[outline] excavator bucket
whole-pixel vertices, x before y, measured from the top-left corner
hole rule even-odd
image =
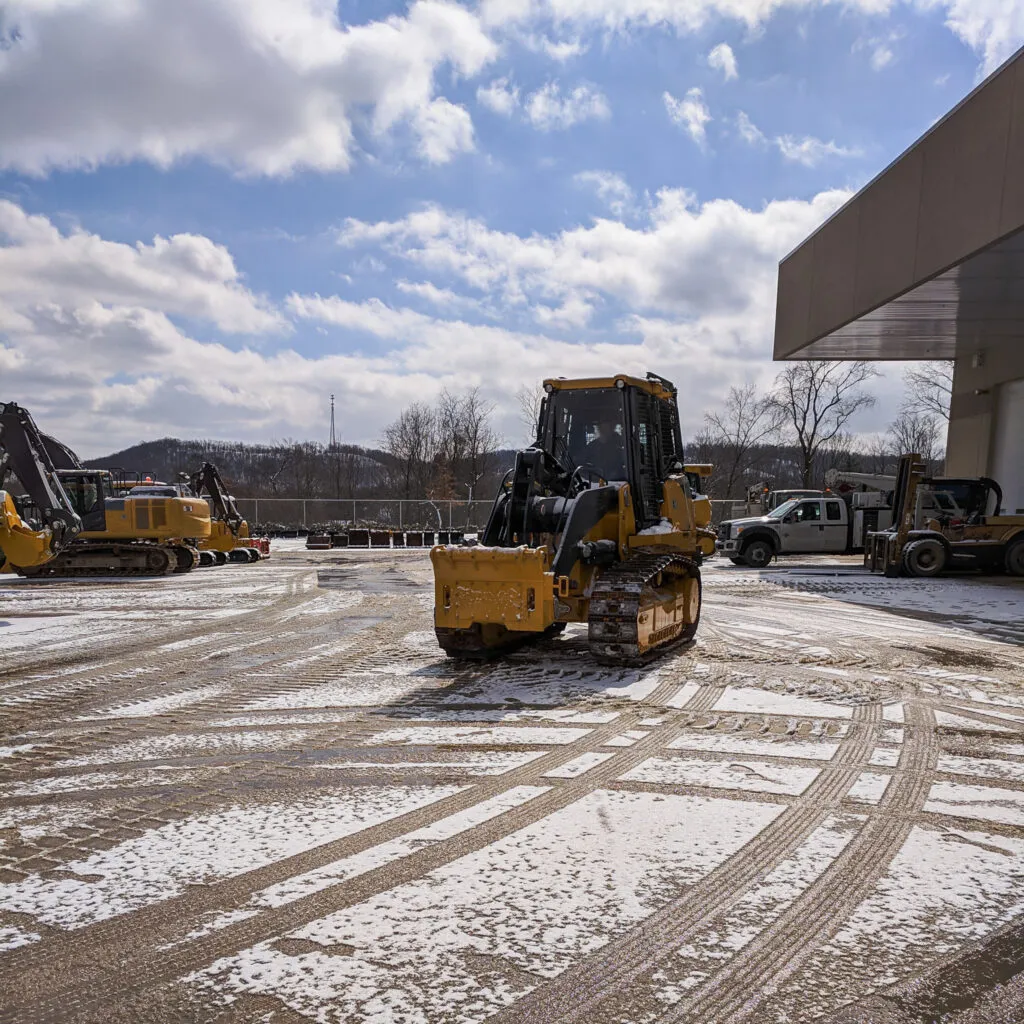
[[[10,566],[30,568],[43,564],[53,557],[51,546],[52,534],[51,529],[34,530],[23,521],[16,508],[12,496],[7,492],[0,489],[0,550]]]

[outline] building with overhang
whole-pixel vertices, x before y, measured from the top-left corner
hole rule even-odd
[[[990,476],[1002,484],[1004,512],[1024,512],[1024,52],[1022,48],[780,263],[774,359],[955,360],[946,467],[947,476]]]

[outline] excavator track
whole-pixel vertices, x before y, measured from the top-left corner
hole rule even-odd
[[[643,552],[604,571],[593,588],[588,619],[589,646],[592,654],[600,663],[614,665],[642,665],[672,645],[691,640],[695,635],[699,621],[701,604],[701,585],[700,570],[695,560],[676,554]]]
[[[189,556],[179,556],[178,549],[190,553],[193,549],[180,546],[135,543],[131,544],[74,544],[50,561],[40,566],[17,569],[18,574],[31,579],[51,578],[118,577],[154,577],[189,571],[198,561],[198,552],[193,562],[189,563]]]

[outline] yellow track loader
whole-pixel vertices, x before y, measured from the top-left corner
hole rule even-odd
[[[672,644],[694,638],[700,617],[702,540],[714,541],[714,532],[697,524],[691,484],[685,474],[675,386],[652,373],[645,380],[624,375],[598,379],[547,379],[535,444],[517,454],[515,466],[504,477],[478,545],[434,547],[431,552],[435,583],[435,631],[442,650],[456,658],[486,658],[563,630],[567,622],[587,623],[591,653],[604,664],[640,664]]]
[[[38,430],[28,411],[14,403],[0,403],[0,489],[0,519],[0,553],[8,566],[21,575],[31,577],[59,576],[158,575],[188,572],[200,561],[196,543],[210,535],[210,514],[206,502],[162,485],[138,489],[121,496],[109,471],[86,468],[69,448]],[[10,488],[16,479],[23,493],[17,495]]]

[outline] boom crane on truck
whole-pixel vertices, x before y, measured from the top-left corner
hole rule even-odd
[[[211,528],[208,504],[202,499],[170,490],[170,494],[130,493],[119,496],[110,472],[85,467],[69,447],[39,431],[28,411],[15,403],[0,403],[0,540],[0,551],[11,568],[26,577],[58,576],[159,575],[188,572],[200,561],[196,544],[210,535]],[[16,496],[10,489],[16,479],[26,494]]]

